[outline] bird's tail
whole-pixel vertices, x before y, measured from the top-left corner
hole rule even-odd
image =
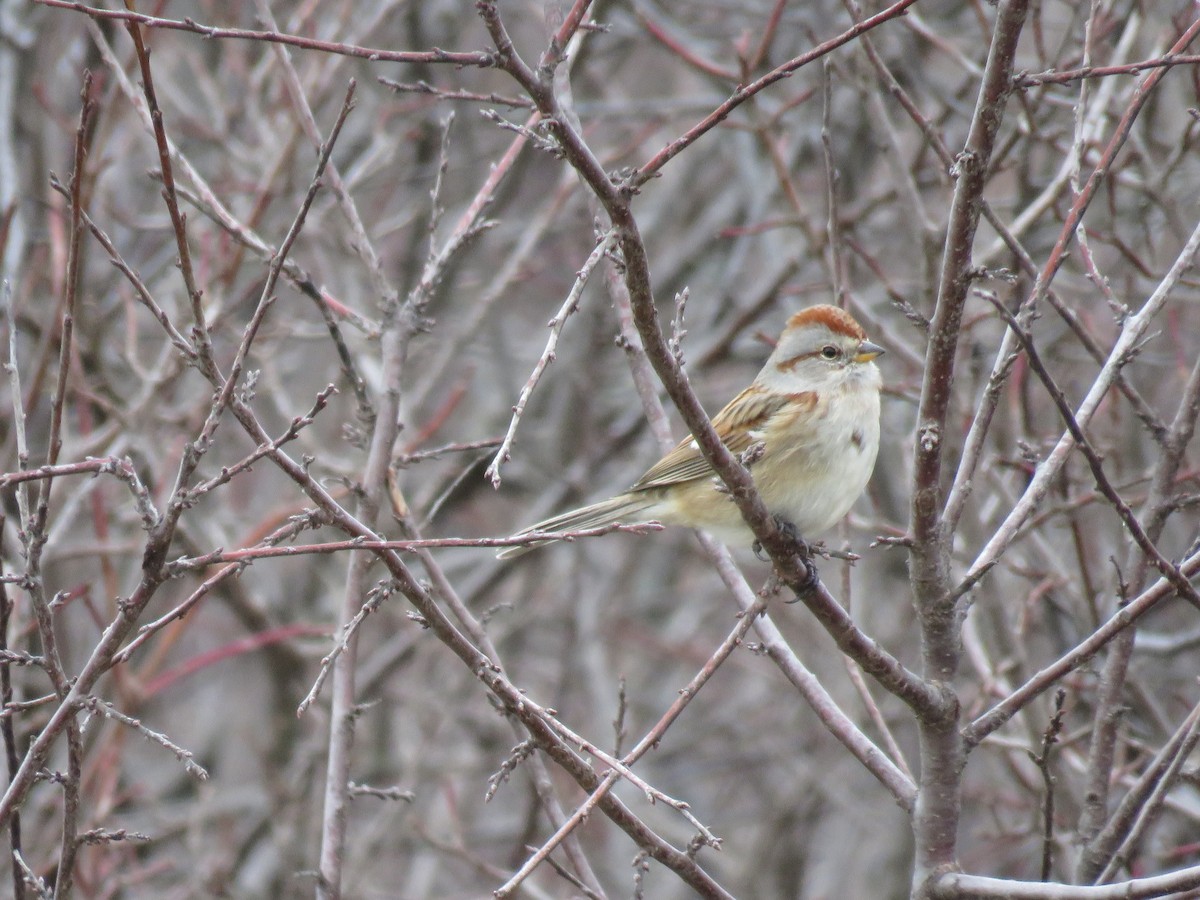
[[[655,498],[636,494],[625,494],[558,515],[542,521],[517,533],[514,537],[540,532],[574,531],[601,527],[615,523],[634,524],[651,520],[653,516],[639,516],[656,504]],[[553,539],[506,547],[497,553],[497,558],[506,559],[516,557],[536,548],[553,542]]]

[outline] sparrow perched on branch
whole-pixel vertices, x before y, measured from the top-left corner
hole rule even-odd
[[[768,511],[803,537],[824,532],[845,516],[866,486],[874,466],[880,440],[880,373],[874,361],[885,350],[868,340],[862,328],[848,312],[831,305],[816,305],[791,316],[773,351],[752,383],[711,419],[714,428],[730,451],[746,460],[757,489]],[[754,540],[738,509],[693,440],[689,436],[652,467],[626,493],[546,519],[518,533],[585,530],[615,523],[632,524],[652,521],[703,529],[728,543]],[[538,541],[526,545],[506,547],[497,556],[512,558],[551,541]]]

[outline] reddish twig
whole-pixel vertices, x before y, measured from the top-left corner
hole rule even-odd
[[[97,20],[114,20],[146,27],[190,32],[209,39],[232,39],[284,44],[298,48],[354,57],[374,62],[394,62],[431,64],[444,63],[459,66],[486,68],[494,65],[494,55],[479,51],[472,52],[448,51],[437,48],[427,51],[397,51],[364,47],[331,41],[325,41],[277,32],[207,26],[188,18],[177,20],[145,15],[131,11],[102,9],[71,0],[34,0],[40,5],[70,10],[87,15]]]
[[[766,88],[792,74],[813,61],[852,41],[860,35],[903,14],[916,0],[900,0],[879,13],[860,22],[841,34],[786,62],[747,85],[739,86],[733,94],[700,122],[663,148],[647,162],[629,179],[628,187],[634,190],[654,176],[668,162],[704,134],[723,121],[741,104]],[[501,68],[505,63],[503,48],[497,46],[501,51]]]
[[[634,7],[634,15],[650,36],[656,40],[686,63],[699,71],[732,83],[737,80],[737,72],[731,68],[725,68],[701,57],[684,42],[676,38],[665,28],[647,15],[641,4]]]
[[[202,653],[197,654],[146,682],[142,687],[145,696],[150,697],[160,694],[178,682],[215,664],[254,652],[277,643],[288,642],[298,637],[324,637],[328,635],[328,627],[303,624],[292,624],[249,635]]]
[[[1180,65],[1200,65],[1200,56],[1168,54],[1159,58],[1112,66],[1087,66],[1069,70],[1059,71],[1052,70],[1036,74],[1024,73],[1014,77],[1014,87],[1022,89],[1049,84],[1065,84],[1076,80],[1124,75],[1133,75],[1149,69],[1168,68]]]
[[[185,557],[168,563],[168,570],[173,575],[214,565],[233,562],[243,563],[261,559],[336,553],[353,550],[410,552],[424,549],[473,547],[478,548],[499,548],[559,541],[569,542],[582,538],[599,537],[614,533],[646,534],[662,530],[663,526],[655,522],[628,525],[614,524],[595,528],[566,531],[529,532],[519,536],[498,538],[436,538],[391,541],[354,539],[316,544],[257,547],[229,551],[219,550],[197,557]]]

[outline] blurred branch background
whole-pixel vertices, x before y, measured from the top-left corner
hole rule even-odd
[[[137,51],[124,21],[48,3],[0,2],[0,252],[8,374],[0,405],[5,720],[12,773],[146,580],[154,512],[179,518],[122,647],[156,624],[88,690],[27,791],[9,796],[29,877],[81,896],[309,896],[327,868],[331,823],[325,784],[333,715],[353,718],[347,808],[335,896],[487,897],[511,876],[587,796],[556,755],[512,753],[529,735],[398,586],[395,566],[362,553],[354,591],[349,550],[207,565],[177,563],[218,551],[353,537],[298,472],[387,539],[506,536],[548,514],[622,491],[659,457],[658,437],[635,386],[638,348],[620,309],[621,268],[609,255],[592,270],[523,414],[497,491],[484,475],[579,272],[610,227],[516,81],[495,67],[495,47],[475,7],[451,2],[140,3],[174,27],[141,26],[175,181],[166,189]],[[973,574],[955,689],[973,750],[961,779],[957,858],[964,872],[1031,881],[1107,882],[1199,865],[1195,764],[1197,611],[1169,590],[1097,657],[1082,653],[1002,726],[975,721],[1081,642],[1158,578],[1076,452],[1002,544],[993,542],[1067,427],[993,302],[1015,312],[1070,406],[1078,410],[1130,318],[1161,291],[1161,300],[1084,429],[1110,481],[1168,561],[1196,553],[1195,368],[1200,352],[1200,292],[1186,251],[1200,215],[1196,67],[1161,59],[1192,23],[1193,5],[1095,1],[1035,4],[1023,29],[1002,128],[985,176],[972,286],[959,332],[942,470],[952,582]],[[753,95],[659,167],[633,200],[665,328],[687,289],[682,352],[693,388],[711,413],[750,381],[788,315],[814,302],[844,302],[887,353],[882,448],[870,489],[828,544],[861,554],[857,564],[819,560],[821,576],[861,628],[915,670],[921,657],[906,563],[915,422],[958,152],[966,140],[996,14],[986,3],[921,2]],[[448,547],[403,557],[421,588],[545,715],[618,758],[650,731],[739,622],[730,589],[691,533],[674,530],[576,540],[502,564],[487,547]],[[751,632],[634,769],[722,841],[719,851],[691,844],[696,864],[736,897],[908,897],[914,836],[903,802],[844,749]],[[763,1],[638,3],[500,4],[517,51],[533,65],[569,13],[587,8],[553,83],[602,167],[627,178],[747,85],[885,7]],[[692,896],[703,888],[682,862],[663,867],[596,811],[519,887],[522,896]],[[769,601],[778,636],[901,772],[920,773],[914,714],[848,663],[805,608]],[[689,849],[697,823],[620,778],[611,792],[666,844]],[[303,204],[354,78],[354,100],[267,305],[268,270]],[[341,661],[352,689],[339,713],[336,671],[298,718],[350,611],[372,604]],[[1132,124],[1078,227],[1056,241],[1124,115]],[[224,419],[203,366],[203,339],[224,376],[257,326]],[[163,190],[177,194],[198,296],[189,296]],[[240,403],[297,466],[291,473],[232,417]],[[741,546],[734,559],[756,589],[771,570]],[[52,484],[43,532],[31,531],[41,486]],[[398,436],[374,446],[391,395]],[[4,852],[4,883],[35,894]],[[215,409],[220,422],[194,462],[191,454]],[[257,34],[209,36],[184,20]],[[78,469],[14,477],[51,461]],[[62,450],[47,445],[61,415]]]

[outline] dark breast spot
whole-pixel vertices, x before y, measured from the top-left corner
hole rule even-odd
[[[851,439],[851,443],[856,449],[861,450],[863,446],[864,438],[863,432],[859,429],[856,429],[852,434]]]

